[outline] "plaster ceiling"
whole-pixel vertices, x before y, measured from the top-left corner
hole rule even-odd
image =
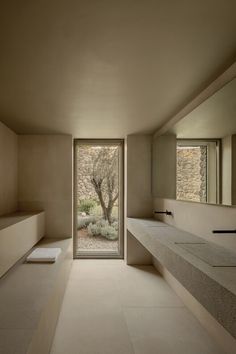
[[[79,138],[121,138],[128,134],[153,132],[170,118],[234,61],[236,52],[236,0],[181,0],[177,1],[165,0],[39,0],[5,0],[1,2],[0,27],[1,54],[0,59],[0,120],[18,133],[69,133]]]

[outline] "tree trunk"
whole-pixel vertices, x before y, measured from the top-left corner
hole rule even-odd
[[[112,222],[112,212],[114,204],[117,199],[119,194],[117,193],[113,199],[113,194],[115,183],[114,178],[108,179],[106,181],[108,192],[108,201],[107,206],[106,206],[102,190],[102,186],[104,179],[105,178],[96,179],[95,175],[91,180],[92,183],[95,189],[95,191],[99,199],[103,213],[103,217],[111,226]]]
[[[102,183],[103,182],[99,183],[94,179],[91,180],[91,181],[94,186],[96,192],[100,202],[103,213],[103,218],[110,223],[111,223],[111,211],[113,210],[108,210],[110,209],[106,207],[101,188]]]
[[[108,204],[108,206],[106,206],[103,198],[102,191],[100,190],[96,190],[98,196],[103,212],[103,216],[106,221],[108,221],[109,225],[111,225],[112,221],[112,212],[115,201],[117,198],[117,197],[112,200],[109,199]]]

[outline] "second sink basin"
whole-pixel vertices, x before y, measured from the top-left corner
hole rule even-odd
[[[188,243],[179,243],[178,246],[205,262],[213,267],[236,267],[236,254],[233,253],[224,248],[214,244],[208,243],[197,243],[192,244]]]

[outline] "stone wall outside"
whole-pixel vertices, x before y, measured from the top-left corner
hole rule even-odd
[[[94,190],[94,188],[90,180],[90,172],[92,168],[94,159],[97,154],[97,153],[96,149],[92,149],[91,146],[85,145],[80,145],[79,148],[77,155],[77,199],[78,205],[80,200],[85,199],[92,199],[98,201],[98,199],[97,195]]]

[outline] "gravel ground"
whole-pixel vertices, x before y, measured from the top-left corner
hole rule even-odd
[[[90,250],[106,250],[117,251],[118,249],[118,240],[115,241],[109,240],[101,236],[92,236],[92,237],[87,234],[87,229],[85,228],[78,231],[77,234],[78,239],[77,240],[77,245],[78,251],[83,250],[81,251]]]

